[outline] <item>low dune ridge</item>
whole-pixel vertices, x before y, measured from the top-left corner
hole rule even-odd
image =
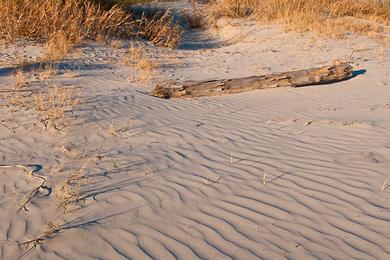
[[[286,32],[282,25],[259,24],[255,20],[223,18],[218,21],[217,28],[206,30],[196,29],[184,31],[182,43],[175,49],[160,48],[142,40],[122,40],[109,44],[86,42],[60,61],[47,64],[41,62],[45,54],[45,45],[40,43],[19,42],[3,46],[0,53],[0,258],[5,259],[199,259],[361,259],[389,259],[390,252],[390,51],[386,45],[367,36],[351,34],[342,39],[319,38],[311,33]],[[329,85],[260,90],[225,96],[188,99],[159,99],[148,94],[157,84],[184,81],[243,77],[316,67],[344,61],[350,62],[355,70],[354,78]]]

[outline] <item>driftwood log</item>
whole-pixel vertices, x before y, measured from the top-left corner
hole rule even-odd
[[[343,63],[345,64],[326,66],[319,68],[315,68],[267,75],[242,78],[186,82],[180,85],[163,86],[159,85],[151,92],[151,95],[162,98],[187,98],[207,96],[213,96],[237,93],[259,89],[263,89],[281,87],[298,87],[312,85],[327,84],[344,80],[351,78],[353,74],[353,69],[351,65]]]

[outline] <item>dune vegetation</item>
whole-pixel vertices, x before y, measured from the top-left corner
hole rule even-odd
[[[383,31],[383,25],[390,25],[390,2],[382,1],[361,1],[339,0],[245,0],[241,1],[237,0],[211,0],[210,17],[214,20],[223,17],[231,17],[235,18],[251,16],[263,22],[277,22],[285,24],[288,28],[302,32],[307,31],[312,31],[334,37],[343,37],[346,33],[350,32],[366,34],[375,33]]]

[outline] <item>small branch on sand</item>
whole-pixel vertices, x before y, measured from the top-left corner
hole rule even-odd
[[[175,86],[164,86],[158,85],[151,93],[151,95],[162,98],[189,98],[207,96],[216,96],[237,93],[259,89],[263,89],[281,87],[298,87],[312,85],[326,84],[346,80],[353,76],[353,70],[352,66],[346,63],[343,63],[338,65],[333,65],[310,69],[259,76],[255,76],[243,78],[187,82],[181,85]]]
[[[382,192],[384,192],[386,190],[388,181],[390,180],[390,177],[388,177],[384,182],[382,186],[382,190],[381,188]]]
[[[16,133],[16,131],[9,127],[7,125],[0,121],[0,125],[4,126],[6,128],[13,133]]]
[[[51,191],[51,188],[46,186],[45,184],[47,179],[41,176],[34,175],[35,172],[37,172],[43,168],[39,165],[26,165],[28,166],[22,165],[0,165],[0,168],[20,168],[26,171],[27,171],[28,175],[32,177],[41,181],[41,183],[32,190],[26,197],[24,201],[21,206],[16,210],[19,211],[22,209],[26,210],[24,211],[29,211],[26,206],[34,197],[39,191],[42,187],[42,189],[46,189],[49,193],[50,195]],[[29,169],[30,166],[33,169]]]

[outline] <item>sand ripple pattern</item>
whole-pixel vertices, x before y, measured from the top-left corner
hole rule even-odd
[[[119,79],[110,69],[102,68],[90,77],[77,79],[77,84],[86,89],[85,100],[73,113],[81,120],[70,126],[65,135],[47,140],[44,134],[35,134],[25,130],[22,138],[0,129],[0,161],[11,163],[33,162],[54,167],[73,164],[69,157],[64,162],[58,144],[75,144],[83,154],[102,154],[103,158],[87,174],[88,180],[81,189],[80,207],[73,210],[67,215],[67,229],[32,252],[28,257],[32,259],[350,259],[390,259],[390,187],[382,190],[384,181],[390,176],[390,127],[388,103],[390,99],[390,88],[379,82],[389,80],[380,74],[376,81],[363,77],[325,87],[310,87],[299,89],[274,89],[221,97],[186,100],[163,100],[149,96],[147,90]],[[22,212],[14,219],[15,205],[32,186],[23,173],[13,170],[0,172],[0,196],[0,214],[10,222],[0,224],[0,259],[9,254],[9,244],[2,239],[15,239],[36,234],[51,211],[46,206],[55,199],[39,197],[31,203],[31,213]],[[57,178],[44,168],[42,172],[49,180]]]
[[[338,110],[318,110],[316,91],[308,90],[276,90],[220,98],[196,100],[159,100],[132,90],[125,95],[114,92],[112,96],[94,96],[80,113],[87,118],[84,135],[76,132],[69,138],[83,146],[93,144],[116,162],[114,166],[106,161],[97,164],[97,170],[89,174],[90,181],[83,188],[84,206],[72,213],[71,228],[59,237],[46,242],[47,252],[36,250],[36,256],[50,256],[57,258],[73,257],[123,259],[244,259],[273,258],[320,259],[340,258],[386,259],[390,254],[390,198],[388,190],[381,191],[382,183],[388,176],[390,148],[389,124],[380,120],[388,111],[375,112],[376,124],[365,125],[369,120],[356,113],[357,126],[346,125]],[[282,109],[284,94],[299,101],[302,91],[306,92],[307,101]],[[123,129],[113,138],[107,131],[107,118],[113,118]],[[325,104],[344,92],[341,85],[329,97],[322,100]],[[316,114],[306,112],[316,110]],[[346,106],[340,109],[353,109]],[[69,247],[73,253],[69,256]]]

